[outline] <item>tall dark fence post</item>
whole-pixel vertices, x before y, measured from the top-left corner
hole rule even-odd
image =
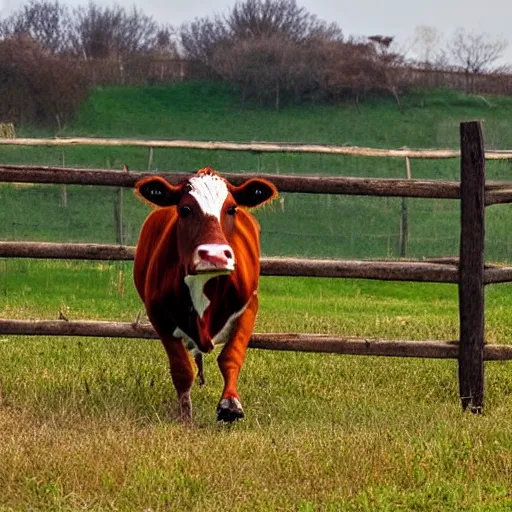
[[[485,156],[480,122],[468,122],[460,124],[461,150],[461,223],[459,301],[460,331],[459,366],[459,389],[462,406],[464,410],[468,408],[475,413],[481,413],[483,409],[484,393],[484,372],[483,359],[484,337],[484,243],[485,227],[484,200],[485,178]]]

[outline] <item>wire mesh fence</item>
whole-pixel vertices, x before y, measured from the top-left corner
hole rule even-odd
[[[392,259],[402,257],[417,258],[455,256],[458,252],[460,222],[458,204],[456,200],[414,199],[283,193],[274,203],[254,212],[262,227],[262,251],[265,256],[293,256],[347,259],[382,258]],[[128,189],[69,185],[30,185],[0,184],[0,239],[16,241],[79,242],[136,245],[140,228],[150,209]],[[488,209],[486,260],[508,262],[512,256],[512,238],[507,230],[512,210],[508,204]],[[404,236],[404,201],[406,202],[407,232]],[[405,247],[402,240],[407,235]]]
[[[353,259],[374,258],[414,258],[456,256],[458,252],[460,218],[458,201],[453,200],[282,193],[274,203],[255,212],[262,226],[262,251],[265,256],[292,256]],[[319,154],[267,153],[173,149],[157,149],[121,147],[32,147],[0,146],[0,162],[91,168],[142,170],[148,172],[193,171],[206,165],[224,173],[248,171],[284,175],[343,176],[385,178],[404,178],[408,175],[405,158],[379,158]],[[68,185],[7,184],[0,185],[0,240],[109,243],[135,246],[140,228],[149,211],[148,206],[140,202],[128,188]],[[508,233],[509,205],[488,209],[486,260],[508,262],[512,257],[512,242]],[[416,179],[459,180],[459,158],[439,160],[410,160],[410,176]],[[508,180],[512,175],[511,161],[487,161],[487,180]]]

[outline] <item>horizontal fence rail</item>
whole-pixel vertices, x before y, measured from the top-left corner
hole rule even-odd
[[[419,180],[382,178],[378,179],[366,178],[351,178],[312,176],[291,176],[257,173],[226,173],[222,175],[236,186],[253,177],[262,177],[271,180],[281,192],[301,193],[386,196],[456,199],[460,198],[460,184],[455,181]],[[150,174],[162,176],[171,183],[178,184],[192,173],[178,172],[155,173],[124,171],[116,171],[100,169],[76,169],[72,168],[0,165],[0,181],[5,182],[61,184],[93,185],[123,187],[133,188],[136,182]]]
[[[380,178],[365,178],[279,175],[260,173],[224,173],[223,176],[236,186],[250,178],[259,177],[269,179],[276,185],[280,192],[291,193],[355,195],[386,197],[403,197],[439,199],[460,199],[460,185],[459,181]],[[83,169],[47,166],[0,165],[0,182],[107,186],[133,188],[137,181],[149,175],[159,175],[172,184],[178,184],[192,174],[184,172],[160,172],[156,173],[108,170],[104,169]],[[502,182],[490,181],[485,184],[485,205],[512,203],[512,182]]]
[[[404,261],[336,260],[292,258],[261,258],[261,275],[273,276],[317,277],[340,278],[356,278],[382,280],[430,282],[457,283],[459,275],[457,267],[449,263]],[[110,260],[134,260],[135,247],[89,244],[29,242],[0,242],[0,257],[9,257],[45,259]]]
[[[110,138],[94,138],[76,137],[74,138],[57,138],[53,139],[39,138],[28,138],[0,139],[0,145],[9,146],[111,146],[118,147],[123,146],[153,148],[165,148],[202,150],[245,151],[260,153],[268,152],[279,153],[302,153],[325,154],[353,156],[410,158],[415,159],[451,159],[460,157],[460,151],[448,149],[411,149],[407,148],[387,149],[347,146],[286,143],[256,142],[245,143],[217,141],[163,140],[122,139]],[[512,151],[486,151],[485,158],[492,160],[505,160],[512,159]]]
[[[492,189],[491,190],[486,182],[485,193],[485,205],[490,206],[496,204],[504,204],[512,202],[512,184],[503,183],[501,187]]]
[[[459,346],[457,342],[443,341],[421,341],[391,340],[310,334],[254,333],[248,347],[258,349],[327,353],[353,355],[450,359],[458,359]],[[17,335],[52,336],[114,337],[129,338],[158,339],[158,336],[150,324],[98,321],[32,321],[0,319],[0,334]],[[512,346],[500,345],[485,345],[484,350],[484,360],[512,360]]]
[[[57,259],[96,260],[133,260],[135,255],[135,246],[126,246],[103,244],[73,243],[29,242],[0,241],[0,257],[12,258]]]
[[[261,258],[261,275],[272,276],[319,277],[340,278],[356,278],[382,280],[457,283],[459,278],[458,258],[434,258],[421,261],[413,260],[386,261],[380,260],[342,260],[291,258],[273,258]],[[134,259],[136,247],[102,244],[0,241],[0,257],[7,258],[97,260],[110,261],[129,261]],[[512,282],[512,267],[492,265],[485,265],[484,274],[484,284]]]

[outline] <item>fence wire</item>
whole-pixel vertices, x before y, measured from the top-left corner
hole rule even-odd
[[[266,256],[290,256],[351,259],[387,258],[413,258],[457,256],[459,251],[460,209],[458,200],[422,199],[282,193],[272,204],[259,209],[255,213],[262,226],[262,253]],[[70,185],[2,184],[0,188],[0,240],[20,241],[81,242],[135,245],[142,224],[151,209],[136,198],[130,189]],[[31,148],[1,147],[0,162],[119,169],[128,164],[131,170],[168,171],[192,171],[207,165],[225,173],[246,171],[279,174],[370,177],[375,178],[406,178],[405,159],[391,158],[344,157],[325,155],[265,154],[169,150],[153,150],[130,148]],[[510,205],[500,205],[487,209],[486,260],[506,263],[512,259],[512,240],[508,228],[511,211]],[[412,178],[459,180],[459,159],[448,160],[411,160]],[[487,180],[512,180],[512,165],[506,161],[487,161]]]

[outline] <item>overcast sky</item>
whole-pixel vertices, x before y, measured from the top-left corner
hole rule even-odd
[[[345,35],[369,35],[380,34],[388,36],[394,36],[402,48],[407,49],[413,40],[416,26],[425,25],[437,29],[447,40],[456,28],[461,27],[467,31],[484,32],[495,38],[507,39],[509,43],[502,62],[512,65],[512,34],[510,27],[512,20],[512,0],[432,0],[419,2],[406,0],[297,0],[298,5],[305,7],[309,12],[324,20],[337,22]],[[234,4],[236,0],[183,0],[179,1],[159,0],[92,0],[98,4],[110,4],[115,3],[127,7],[135,5],[162,23],[166,22],[176,27],[197,17],[209,17],[213,15],[226,13]],[[23,0],[0,0],[0,14],[5,15],[23,4]],[[89,0],[61,0],[61,3],[73,6],[87,4]]]

